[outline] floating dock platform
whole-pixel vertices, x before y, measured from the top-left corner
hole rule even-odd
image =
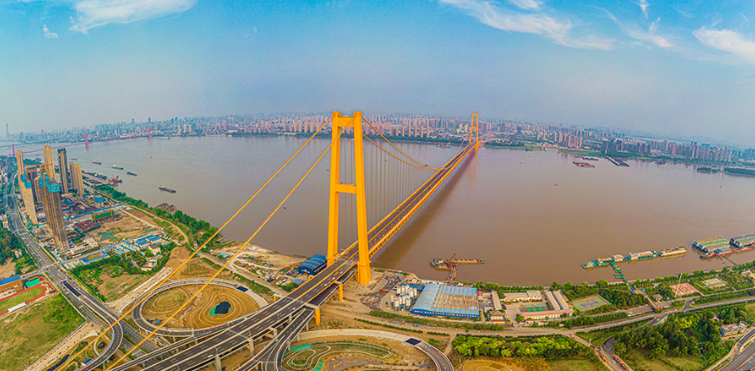
[[[674,248],[666,249],[659,251],[647,251],[636,253],[631,253],[626,256],[620,255],[616,255],[606,258],[600,258],[590,261],[583,265],[583,268],[595,268],[609,265],[615,268],[615,263],[637,261],[662,257],[666,257],[678,255],[682,255],[687,253],[687,248],[682,246]]]

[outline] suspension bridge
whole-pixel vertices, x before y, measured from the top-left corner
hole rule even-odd
[[[137,364],[146,365],[142,370],[194,370],[215,363],[218,371],[222,369],[222,358],[247,347],[250,357],[238,370],[249,370],[261,367],[266,370],[279,370],[282,353],[313,317],[317,325],[320,321],[320,307],[335,296],[342,302],[344,283],[352,278],[364,286],[371,281],[370,259],[396,234],[457,168],[479,148],[478,114],[473,114],[468,131],[457,152],[441,166],[432,166],[419,162],[389,140],[357,111],[350,117],[335,111],[258,191],[207,241],[211,241],[219,233],[268,186],[273,179],[330,123],[332,139],[328,146],[266,219],[224,265],[190,298],[167,319],[157,326],[148,326],[149,334],[130,351],[102,368],[106,370],[127,370]],[[175,330],[163,327],[200,293],[236,258],[283,205],[329,151],[331,155],[330,167],[328,218],[327,267],[287,295],[247,316],[221,326],[197,331]],[[196,345],[183,350],[171,346],[122,364],[133,351],[154,335],[193,338]],[[424,343],[419,346],[434,360],[439,370],[451,370],[450,363],[441,352]],[[137,308],[203,248],[204,244],[150,292],[142,296],[133,306]],[[255,343],[267,337],[272,339],[260,352],[256,352]],[[386,214],[368,209],[368,201],[383,208],[391,208]],[[341,241],[355,241],[342,250],[338,247]],[[127,316],[128,311],[114,323],[112,327]],[[70,358],[68,362],[84,352],[85,348]],[[190,344],[192,340],[181,340],[180,345]],[[365,152],[371,157],[366,162]]]

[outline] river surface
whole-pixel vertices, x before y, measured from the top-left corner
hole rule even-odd
[[[482,148],[476,157],[467,161],[374,259],[372,265],[411,271],[424,278],[444,279],[448,273],[433,270],[427,263],[436,257],[482,258],[485,265],[460,266],[457,280],[495,282],[508,285],[547,285],[551,282],[613,280],[613,271],[608,267],[585,270],[580,265],[599,257],[666,248],[682,245],[690,248],[686,256],[620,264],[627,279],[639,279],[732,265],[728,259],[701,260],[690,245],[693,240],[719,236],[726,238],[755,232],[755,178],[703,173],[681,164],[658,165],[650,162],[628,161],[630,167],[618,167],[604,159],[593,163],[596,168],[580,168],[571,163],[578,159],[554,151],[538,152]],[[304,142],[304,138],[284,136],[258,137],[202,137],[128,140],[69,147],[68,158],[76,158],[84,170],[119,176],[124,180],[119,189],[154,206],[166,201],[193,216],[220,227]],[[251,243],[284,253],[304,255],[325,254],[327,239],[329,153]],[[317,138],[223,231],[225,238],[246,241],[331,141]],[[381,180],[381,188],[394,190],[375,194],[376,176],[368,169],[368,214],[372,226],[390,204],[406,194],[404,186],[391,186],[391,180]],[[452,157],[459,148],[438,148],[433,145],[402,143],[398,146],[422,162],[439,166]],[[755,250],[729,256],[735,264],[755,260]],[[388,167],[389,161],[384,160],[391,178],[410,183],[395,175],[399,168]],[[349,230],[341,239],[342,246],[356,234]],[[158,191],[160,184],[178,191],[174,194]],[[376,151],[370,150],[364,156],[376,159]],[[113,170],[114,163],[126,170]],[[427,170],[416,176],[430,176]],[[129,170],[139,176],[127,176]]]

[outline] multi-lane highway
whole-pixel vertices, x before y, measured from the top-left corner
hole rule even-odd
[[[37,262],[39,274],[46,273],[70,301],[77,304],[84,314],[87,321],[109,325],[115,323],[116,319],[107,309],[83,291],[74,281],[70,281],[58,263],[51,260],[32,237],[18,219],[18,210],[14,194],[13,187],[8,187],[4,196],[7,205],[6,209],[9,220],[9,227],[25,244],[29,252]],[[80,370],[92,370],[106,361],[115,353],[120,346],[123,338],[123,329],[119,323],[110,330],[111,340],[107,347],[94,359]]]

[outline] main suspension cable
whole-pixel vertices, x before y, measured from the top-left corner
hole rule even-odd
[[[402,151],[397,147],[389,140],[379,131],[367,120],[363,119],[372,129],[374,131],[378,133],[380,137],[391,145],[391,146],[410,160],[421,167],[428,169],[437,170],[441,168],[434,168],[430,167],[426,164],[423,164],[415,160],[411,157]],[[387,152],[386,150],[379,146],[378,147],[382,150]],[[372,140],[368,138],[371,142],[377,146]],[[394,157],[398,159],[397,157],[390,154]],[[410,164],[408,165],[415,166]]]

